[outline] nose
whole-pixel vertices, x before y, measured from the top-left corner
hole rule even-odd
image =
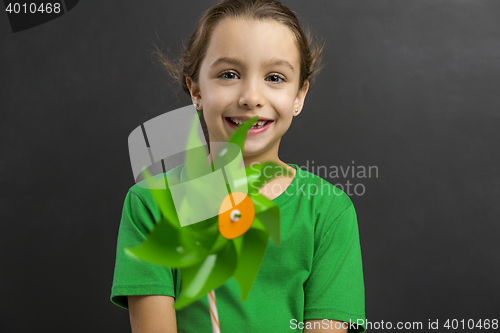
[[[242,86],[242,89],[240,93],[239,103],[243,108],[253,109],[264,106],[264,96],[262,90],[261,83],[255,78],[251,79],[247,78]]]

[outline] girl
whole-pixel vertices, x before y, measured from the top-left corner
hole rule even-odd
[[[225,0],[208,9],[197,23],[188,45],[180,58],[180,69],[161,55],[165,66],[190,96],[197,109],[203,112],[209,142],[225,142],[243,120],[258,116],[260,121],[248,133],[243,152],[245,166],[272,160],[293,172],[294,177],[279,177],[266,184],[260,191],[281,208],[281,244],[278,248],[270,241],[249,297],[241,303],[238,285],[232,278],[216,290],[221,332],[286,332],[297,329],[307,332],[363,332],[366,328],[355,324],[364,321],[364,290],[358,230],[355,211],[348,196],[321,178],[279,159],[278,152],[281,139],[290,126],[293,119],[301,113],[310,82],[318,71],[322,48],[316,44],[310,52],[309,42],[293,12],[279,2],[272,0]],[[126,198],[118,238],[117,255],[111,299],[113,303],[129,309],[132,332],[211,332],[211,324],[207,298],[202,298],[177,312],[172,305],[180,287],[177,270],[136,261],[123,255],[123,247],[135,247],[142,243],[159,215],[159,211],[154,202],[143,195],[137,186],[132,186]]]

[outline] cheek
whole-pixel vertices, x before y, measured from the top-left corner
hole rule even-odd
[[[204,95],[203,97],[203,104],[204,116],[207,123],[208,124],[214,121],[220,117],[222,113],[221,110],[223,110],[220,99],[217,98],[217,96],[209,92]]]
[[[222,87],[213,86],[206,90],[204,95],[203,98],[204,104],[205,104],[210,107],[216,107],[220,108],[220,107],[228,102],[231,96],[231,94],[226,90],[228,89],[222,89]]]
[[[288,117],[292,114],[292,110],[294,105],[295,99],[295,95],[293,95],[289,93],[286,93],[282,94],[275,94],[273,99],[275,107],[275,109],[279,112],[280,116],[284,117]]]

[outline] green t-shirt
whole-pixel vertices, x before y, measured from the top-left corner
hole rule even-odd
[[[365,321],[364,306],[364,288],[358,227],[355,210],[349,196],[323,179],[293,164],[288,164],[298,170],[288,189],[272,201],[280,207],[281,221],[281,246],[276,246],[269,240],[266,252],[248,298],[245,302],[241,302],[239,287],[236,281],[232,278],[215,291],[221,332],[286,332],[301,331],[303,322],[308,319],[327,319],[356,323],[358,319]],[[128,309],[127,295],[166,295],[175,297],[180,291],[180,276],[178,270],[144,262],[128,257],[124,252],[124,247],[136,247],[144,241],[161,214],[150,192],[134,184],[126,196],[118,236],[116,260],[111,300],[114,304]],[[178,333],[212,332],[207,296],[201,298],[176,313]],[[364,332],[365,328],[360,325],[357,331],[352,324],[348,332]],[[331,325],[327,320],[321,325]]]

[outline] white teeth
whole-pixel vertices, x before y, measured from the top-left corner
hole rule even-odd
[[[239,125],[243,124],[243,121],[239,119],[236,119],[230,118],[232,122]]]
[[[231,122],[239,126],[243,124],[243,120],[239,119],[228,118],[232,121]],[[261,127],[265,125],[268,121],[263,120],[259,120],[253,127],[255,128],[256,127]]]

